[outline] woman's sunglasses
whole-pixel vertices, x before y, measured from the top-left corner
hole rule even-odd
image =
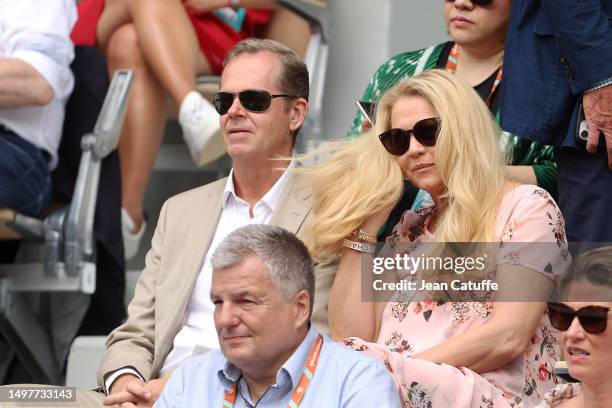
[[[220,115],[225,115],[232,105],[235,98],[238,97],[241,104],[247,111],[260,113],[267,110],[271,106],[272,99],[281,97],[292,98],[298,98],[295,96],[284,94],[271,94],[264,90],[245,90],[237,93],[223,92],[216,93],[213,98],[213,105]]]
[[[586,306],[576,310],[562,303],[548,303],[548,312],[551,325],[555,328],[561,331],[566,331],[571,325],[575,317],[578,317],[579,323],[585,331],[592,334],[596,334],[604,332],[607,326],[608,314],[609,308],[601,306]]]
[[[414,135],[415,139],[421,144],[428,147],[436,145],[440,124],[440,119],[436,117],[423,119],[417,122],[411,130],[406,130],[397,128],[393,128],[386,131],[379,135],[379,138],[386,150],[392,155],[401,156],[409,150],[410,142],[410,136]]]

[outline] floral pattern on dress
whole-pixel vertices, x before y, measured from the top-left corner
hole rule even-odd
[[[406,391],[404,400],[409,408],[432,408],[432,403],[429,391],[424,387],[417,382],[412,382]]]
[[[494,405],[493,400],[484,396],[482,396],[482,403],[480,406],[480,408],[494,408]]]
[[[566,246],[567,239],[566,238],[564,219],[560,210],[555,203],[553,199],[547,191],[542,189],[537,189],[533,191],[533,195],[546,200],[548,202],[550,209],[546,211],[546,215],[549,221],[548,224],[551,228],[553,234],[556,239],[557,245],[560,249]],[[569,252],[564,251],[563,255],[567,256]]]
[[[542,381],[550,380],[552,376],[552,372],[550,367],[548,367],[548,363],[544,362],[546,363],[539,364],[541,365],[538,368],[538,378]]]
[[[402,301],[392,302],[392,316],[401,323],[403,320],[407,315],[409,311],[410,304],[411,303]]]
[[[517,225],[517,223],[515,219],[511,219],[507,222],[505,226],[500,240],[503,245],[503,242],[512,240],[513,235]]]
[[[546,326],[541,327],[542,338],[543,337],[540,347],[540,354],[544,355],[543,354],[544,350],[546,350],[546,355],[552,359],[557,360],[559,356],[556,347],[559,341],[559,338],[557,332],[553,332],[553,330]]]
[[[534,396],[537,400],[541,400],[544,396],[538,386],[538,383],[550,383],[557,384],[558,380],[553,370],[555,362],[559,359],[560,355],[558,348],[559,341],[557,332],[546,326],[542,326],[537,329],[532,338],[525,355],[533,357],[525,362],[525,370],[526,374],[522,392],[529,397]]]
[[[551,408],[557,406],[562,403],[579,395],[582,391],[582,387],[580,383],[570,383],[566,384],[562,384],[558,385],[553,389],[545,394],[544,399],[536,408]]]
[[[518,251],[508,251],[503,254],[503,258],[504,263],[511,265],[520,265],[521,263],[520,255]]]
[[[353,349],[354,351],[363,352],[361,351],[366,351],[368,348],[368,346],[359,342],[354,341],[357,339],[353,338],[346,338],[348,339],[344,339],[342,343],[346,346]]]
[[[439,302],[414,298],[414,294],[396,293],[383,312],[381,328],[376,344],[360,340],[352,346],[380,359],[387,366],[400,390],[406,407],[434,406],[447,407],[464,406],[489,408],[494,407],[529,407],[537,404],[548,390],[558,383],[552,368],[559,357],[557,334],[544,314],[525,352],[512,364],[489,373],[478,374],[465,367],[451,367],[409,357],[442,343],[448,338],[465,333],[486,323],[492,317],[494,305],[491,293],[478,296],[470,290],[459,301]],[[496,259],[497,264],[510,264],[529,268],[537,272],[555,277],[566,259],[567,244],[563,232],[563,219],[554,202],[546,192],[534,186],[520,186],[501,204],[496,226],[499,247],[505,246]],[[404,252],[410,252],[409,243],[414,243],[415,250],[429,239],[424,228],[431,213],[431,206],[416,212],[406,212],[388,242]],[[551,251],[544,256],[538,252],[534,258],[527,260],[521,248],[531,248],[530,242],[553,242]],[[517,251],[509,244],[518,244]],[[418,270],[412,278],[420,276]]]
[[[516,407],[521,406],[522,400],[520,397],[511,395],[511,394],[506,391],[502,389],[502,395],[508,402],[511,408],[512,407]]]
[[[419,239],[422,235],[427,221],[434,210],[436,206],[427,206],[418,209],[414,212],[410,211],[406,211],[402,216],[398,225],[398,226],[405,225],[405,217],[409,215],[416,215],[417,219],[416,222],[411,223],[408,229],[400,231],[398,238],[409,242],[421,241]]]
[[[486,319],[490,317],[493,309],[493,302],[452,302],[452,319],[454,323],[459,324],[464,324],[469,320],[470,316],[474,314],[482,319]]]
[[[403,334],[399,332],[394,332],[391,337],[386,342],[385,340],[385,344],[391,352],[396,352],[402,354],[411,354],[414,348],[409,344],[407,340],[403,339]]]
[[[430,299],[429,300],[413,302],[414,306],[413,310],[415,314],[423,313],[423,318],[428,322],[436,306],[443,304],[443,302],[437,302],[437,303]]]

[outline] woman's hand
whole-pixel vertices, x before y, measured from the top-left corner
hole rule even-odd
[[[548,299],[554,287],[554,282],[542,274],[525,267],[514,265],[499,265],[496,278],[499,288],[493,304],[492,316],[483,324],[450,338],[438,345],[412,356],[418,358],[459,367],[466,367],[478,373],[490,372],[506,365],[523,353],[529,345],[534,334],[543,317],[546,305],[541,299]],[[529,281],[529,286],[523,283]]]
[[[374,295],[371,291],[371,285],[361,277],[362,271],[362,262],[372,263],[372,258],[370,254],[359,252],[353,249],[343,248],[337,272],[331,289],[328,312],[331,335],[334,340],[341,340],[347,337],[358,337],[368,341],[375,341],[380,327],[380,320],[384,303],[374,302]],[[393,206],[389,206],[373,214],[363,222],[360,228],[370,235],[375,236],[387,220]],[[371,297],[371,301],[363,301],[362,296]]]

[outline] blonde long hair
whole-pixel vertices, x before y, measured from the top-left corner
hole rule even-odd
[[[492,242],[495,237],[495,219],[505,179],[503,156],[498,147],[499,131],[487,107],[473,89],[450,74],[441,70],[429,70],[417,76],[405,79],[385,94],[378,104],[376,124],[372,130],[351,141],[332,143],[321,150],[335,153],[323,164],[304,169],[313,176],[314,201],[313,205],[314,219],[309,227],[307,244],[316,260],[325,261],[337,256],[341,248],[343,238],[361,225],[368,216],[399,201],[403,187],[403,174],[395,158],[384,149],[377,136],[391,127],[391,111],[397,100],[410,96],[420,96],[429,102],[442,121],[435,149],[436,170],[446,187],[441,198],[448,203],[438,222],[434,236],[438,242]]]

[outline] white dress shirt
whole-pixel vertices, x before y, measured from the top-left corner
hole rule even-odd
[[[234,187],[232,170],[228,178],[222,198],[222,212],[213,238],[186,309],[186,317],[184,325],[175,337],[172,350],[168,354],[160,371],[160,377],[173,370],[188,357],[201,354],[211,350],[220,349],[213,319],[214,306],[210,299],[210,292],[212,280],[212,269],[210,261],[215,249],[227,235],[236,229],[251,224],[268,224],[277,205],[288,177],[287,170],[253,208],[253,218],[250,217],[250,207],[248,203],[237,196]],[[106,378],[105,383],[107,391],[117,377],[125,373],[131,373],[141,377],[134,369],[124,368],[114,372]],[[295,166],[293,160],[288,167],[289,170]]]
[[[51,154],[51,169],[57,164],[57,149],[60,143],[65,104],[73,88],[74,79],[69,66],[74,57],[74,48],[69,36],[77,17],[75,0],[46,0],[42,1],[26,0],[0,0],[0,59],[9,58],[20,59],[28,63],[42,75],[53,89],[54,97],[49,104],[42,106],[31,106],[16,108],[0,108],[0,123],[30,142]]]

